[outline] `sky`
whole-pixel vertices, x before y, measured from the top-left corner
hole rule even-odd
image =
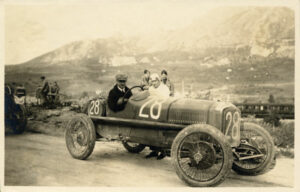
[[[103,38],[120,35],[125,36],[143,35],[160,33],[160,32],[182,28],[190,24],[202,16],[211,9],[221,5],[207,1],[185,0],[187,1],[171,0],[167,1],[151,0],[133,0],[87,1],[90,3],[69,3],[70,1],[57,1],[53,0],[52,3],[28,3],[24,4],[16,3],[9,3],[5,4],[4,24],[5,40],[5,64],[17,64],[25,62],[73,41],[90,39]]]
[[[165,3],[149,1],[130,1],[126,3],[112,1],[109,1],[98,4],[64,4],[60,5],[56,4],[48,5],[5,5],[5,64],[16,64],[27,61],[42,54],[57,48],[67,43],[78,40],[101,38],[120,35],[129,36],[157,33],[183,27],[189,24],[208,10],[212,8],[211,4],[207,6],[202,5],[194,6],[184,3]]]

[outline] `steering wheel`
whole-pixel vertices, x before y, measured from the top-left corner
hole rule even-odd
[[[142,86],[136,85],[138,86],[134,86],[127,90],[124,95],[122,101],[122,103],[124,103],[124,99],[127,94],[132,90],[136,88],[140,88],[143,92],[144,88],[144,86]]]

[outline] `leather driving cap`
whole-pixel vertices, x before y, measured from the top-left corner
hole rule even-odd
[[[118,81],[122,80],[120,81],[127,81],[128,76],[125,74],[117,74],[116,76],[116,80]]]

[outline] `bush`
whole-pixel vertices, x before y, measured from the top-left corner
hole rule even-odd
[[[294,149],[292,148],[280,148],[278,153],[280,153],[278,154],[286,157],[294,158]]]
[[[79,98],[80,99],[82,99],[89,96],[89,94],[85,91],[83,92],[82,93]]]
[[[258,124],[265,128],[270,134],[273,137],[274,143],[278,148],[294,148],[294,121],[290,120],[282,120],[280,121],[280,125],[277,127],[274,126],[270,124],[263,122],[264,121],[260,119],[248,118],[250,119],[246,119],[245,121],[257,123]]]

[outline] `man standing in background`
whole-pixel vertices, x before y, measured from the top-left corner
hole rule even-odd
[[[144,76],[143,74],[141,86],[143,86],[144,91],[145,90],[148,90],[151,84],[150,83],[150,70],[149,72],[146,68],[144,71]]]
[[[170,96],[174,96],[174,87],[173,82],[172,84],[168,77],[167,71],[166,70],[162,70],[161,73],[161,82],[169,88],[170,92]]]
[[[48,81],[47,81],[45,76],[41,76],[42,83],[41,90],[41,105],[44,106],[48,103],[47,94],[48,96],[49,89],[49,85]]]

